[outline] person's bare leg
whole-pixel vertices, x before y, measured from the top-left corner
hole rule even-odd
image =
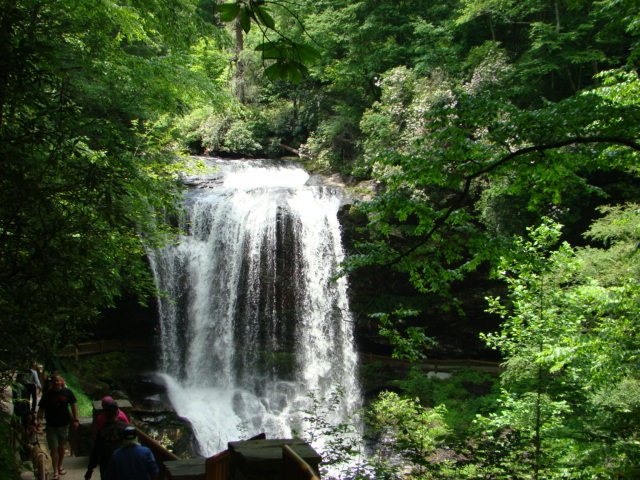
[[[57,477],[59,475],[58,472],[60,464],[59,463],[59,448],[55,448],[51,450],[51,456],[53,471],[53,477]]]
[[[58,470],[54,473],[59,474],[61,470],[62,472],[62,466],[65,453],[65,447],[63,446],[59,446],[57,450],[58,450]]]

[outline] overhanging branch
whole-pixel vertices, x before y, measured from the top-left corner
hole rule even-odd
[[[610,143],[625,146],[640,152],[640,144],[633,140],[624,137],[602,136],[595,136],[593,137],[576,137],[552,143],[539,145],[535,145],[517,150],[497,160],[491,164],[475,172],[464,177],[464,184],[462,189],[443,214],[435,220],[432,227],[422,238],[420,242],[408,249],[397,254],[394,259],[382,265],[393,266],[428,242],[432,237],[445,223],[452,213],[460,207],[467,196],[471,185],[472,180],[492,171],[508,163],[518,157],[534,152],[542,152],[576,144],[605,143]]]
[[[542,152],[575,144],[604,143],[611,143],[626,146],[640,152],[640,145],[633,140],[621,137],[596,136],[594,137],[577,137],[541,145],[536,145],[520,149],[513,152],[498,160],[486,167],[476,172],[465,177],[465,179],[471,179],[476,178],[497,168],[507,163],[517,157],[533,152]]]

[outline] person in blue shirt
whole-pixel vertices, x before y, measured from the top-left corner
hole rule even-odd
[[[122,430],[123,442],[123,446],[114,451],[107,465],[106,476],[107,480],[157,480],[159,471],[156,461],[150,449],[137,443],[137,432],[134,426],[128,426]]]

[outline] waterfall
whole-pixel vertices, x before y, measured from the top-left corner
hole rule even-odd
[[[185,195],[180,239],[173,244],[149,254],[158,289],[165,294],[158,300],[161,337],[161,370],[171,402],[179,415],[189,419],[203,455],[211,455],[225,449],[227,442],[244,439],[265,431],[268,438],[289,438],[295,432],[305,435],[303,412],[310,404],[309,393],[324,396],[337,386],[345,391],[334,420],[339,420],[354,412],[360,403],[353,338],[353,325],[348,303],[346,279],[338,275],[343,253],[337,213],[340,203],[340,192],[332,187],[306,185],[309,175],[299,167],[271,165],[261,161],[230,161],[207,159],[213,170],[211,174],[185,178],[193,187]]]

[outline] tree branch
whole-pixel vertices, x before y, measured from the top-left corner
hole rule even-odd
[[[443,214],[435,220],[432,227],[422,238],[420,242],[405,251],[398,253],[394,259],[382,265],[393,266],[428,242],[437,230],[441,228],[454,211],[460,207],[467,196],[470,189],[471,181],[504,165],[518,157],[533,152],[542,152],[567,146],[577,144],[602,143],[611,143],[625,146],[640,152],[640,144],[633,140],[621,137],[597,136],[592,137],[577,137],[547,144],[530,146],[515,151],[497,160],[486,167],[464,177],[464,184],[463,188]]]
[[[533,152],[541,152],[575,144],[602,143],[612,143],[626,146],[640,152],[640,144],[632,140],[621,137],[596,136],[594,137],[577,137],[542,145],[536,145],[520,149],[513,152],[498,160],[486,167],[476,172],[465,177],[465,179],[471,179],[476,178],[497,168],[507,163],[517,157],[523,155]]]

